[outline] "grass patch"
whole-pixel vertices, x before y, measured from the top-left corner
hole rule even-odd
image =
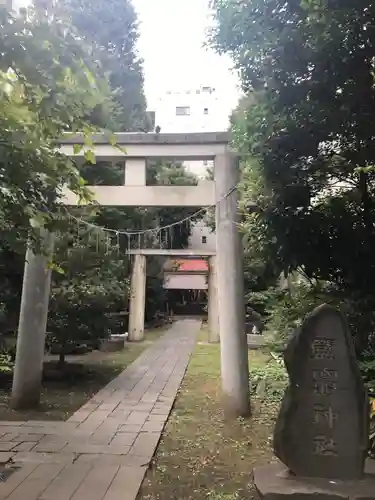
[[[145,341],[140,343],[129,343],[124,351],[113,353],[106,353],[97,351],[81,356],[69,356],[63,376],[57,377],[44,376],[40,407],[36,410],[30,411],[14,411],[8,406],[11,394],[12,372],[6,371],[0,372],[0,421],[9,420],[64,420],[68,418],[102,388],[118,375],[138,357],[151,344],[166,332],[166,328],[159,328],[145,332]],[[49,373],[50,359],[45,365]]]
[[[268,462],[272,455],[270,446],[272,431],[279,403],[272,390],[266,391],[262,398],[253,397],[253,418],[248,420],[225,421],[222,409],[220,387],[220,346],[203,344],[206,335],[205,328],[199,338],[198,344],[193,354],[179,395],[160,444],[152,467],[149,471],[144,482],[139,496],[139,500],[169,500],[173,499],[186,500],[228,500],[257,498],[251,479],[251,473],[254,466]],[[259,374],[263,368],[269,370],[270,365],[274,362],[268,353],[258,350],[249,352],[250,369]]]
[[[201,344],[205,344],[209,342],[209,332],[208,323],[206,322],[204,322],[200,331],[198,334],[197,340],[198,344],[203,343]]]

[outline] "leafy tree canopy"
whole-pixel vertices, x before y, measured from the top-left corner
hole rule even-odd
[[[84,131],[88,143],[93,127],[109,127],[115,109],[115,127],[137,130],[145,115],[141,65],[134,50],[136,38],[136,16],[129,2],[113,2],[109,5],[97,2],[75,2],[62,1],[51,3],[35,0],[33,7],[16,16],[1,8],[0,59],[0,98],[2,104],[0,114],[0,187],[2,195],[0,206],[0,228],[2,235],[0,254],[0,271],[4,284],[0,291],[0,303],[5,303],[6,330],[14,329],[17,323],[23,268],[23,254],[32,219],[63,236],[57,236],[51,310],[49,321],[50,332],[62,343],[78,336],[97,335],[106,336],[112,327],[103,310],[125,309],[129,270],[122,257],[127,243],[121,240],[121,252],[98,252],[95,243],[85,245],[77,241],[77,225],[61,216],[57,196],[65,184],[75,192],[88,196],[85,184],[123,184],[123,165],[104,164],[77,166],[57,151],[58,140],[64,132]],[[71,208],[69,212],[101,226],[122,230],[146,229],[174,222],[192,213],[189,209],[177,209],[173,212],[158,209],[108,208],[102,207],[93,213]],[[150,168],[156,183],[195,183],[181,165],[160,165]],[[148,308],[148,313],[161,303],[154,296],[162,297],[160,270],[162,264],[157,260],[148,266],[150,273],[148,302],[152,300],[155,306]],[[186,244],[190,229],[174,233],[173,244],[180,247]],[[102,318],[94,330],[88,319],[95,313]],[[109,86],[104,74],[110,78]],[[102,23],[107,18],[109,25]]]
[[[244,148],[258,163],[269,197],[263,213],[269,240],[277,243],[278,258],[288,270],[303,266],[308,276],[335,282],[341,287],[366,294],[372,292],[375,275],[375,267],[372,251],[374,243],[374,191],[375,135],[372,123],[375,109],[374,69],[375,43],[375,5],[368,0],[286,0],[214,0],[217,24],[212,34],[212,42],[218,50],[231,55],[240,73],[244,89],[248,92],[250,100],[245,112],[245,125],[242,129]]]
[[[138,39],[138,23],[136,13],[131,0],[58,0],[57,5],[58,12],[66,16],[76,28],[78,32],[91,47],[92,53],[100,62],[109,79],[110,85],[113,92],[115,105],[112,111],[117,130],[126,131],[149,130],[150,126],[146,114],[146,102],[143,89],[143,76],[142,61],[139,57],[136,50],[136,43]]]
[[[80,174],[74,164],[56,150],[57,140],[67,131],[84,130],[88,135],[91,129],[85,118],[88,110],[93,111],[110,96],[105,80],[101,80],[95,63],[90,61],[75,33],[67,23],[50,18],[34,9],[24,10],[16,17],[0,6],[0,187],[1,192],[0,211],[0,228],[3,237],[11,247],[22,249],[30,227],[30,219],[37,225],[46,223],[51,229],[55,223],[58,206],[57,195],[64,185],[82,195],[86,195]]]

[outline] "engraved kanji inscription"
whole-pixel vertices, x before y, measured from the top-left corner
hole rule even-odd
[[[337,445],[334,439],[330,437],[323,435],[318,435],[313,438],[313,454],[323,456],[337,456]]]
[[[314,382],[313,387],[313,391],[315,395],[322,396],[329,396],[333,394],[336,390],[338,385],[334,382]]]
[[[335,340],[333,339],[320,337],[314,340],[311,345],[311,350],[310,357],[314,359],[331,360],[335,359],[334,352]]]
[[[313,370],[313,378],[315,381],[324,380],[337,380],[338,378],[338,372],[339,371],[331,369],[325,368],[322,370]]]
[[[314,416],[313,423],[319,425],[328,425],[329,429],[333,429],[335,424],[337,421],[339,416],[337,412],[334,412],[331,406],[326,407],[326,406],[319,404],[314,404]]]

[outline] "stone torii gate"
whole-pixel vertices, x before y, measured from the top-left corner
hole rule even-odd
[[[129,254],[135,256],[134,264],[132,269],[130,303],[129,330],[129,341],[139,341],[144,339],[144,327],[146,292],[146,262],[147,256],[188,257],[204,257],[208,258],[209,267],[208,282],[208,310],[209,342],[219,342],[220,338],[219,331],[218,289],[217,282],[217,275],[216,252],[190,249],[139,249],[135,250],[130,250]]]
[[[221,367],[222,385],[227,411],[233,414],[245,416],[249,414],[248,352],[245,328],[242,244],[238,228],[237,211],[238,194],[235,188],[239,179],[238,161],[236,155],[230,151],[228,133],[171,134],[117,133],[115,147],[111,145],[106,134],[93,136],[93,147],[85,148],[83,135],[71,136],[61,141],[60,151],[78,161],[83,160],[85,149],[93,150],[97,161],[124,162],[125,182],[124,186],[89,186],[99,204],[107,206],[206,207],[216,205],[216,255],[210,255],[211,281],[209,305],[210,326],[218,325],[221,348]],[[46,256],[34,255],[29,248],[26,258],[12,399],[14,407],[24,407],[32,405],[39,401],[50,286],[50,272],[47,268]],[[184,161],[214,160],[214,181],[200,181],[197,186],[146,186],[146,161],[149,157]],[[146,271],[146,251],[136,254],[132,275],[129,332],[131,341],[143,339]],[[78,199],[72,192],[66,192],[63,204],[70,206],[78,205]],[[74,147],[77,143],[83,146],[78,153]]]

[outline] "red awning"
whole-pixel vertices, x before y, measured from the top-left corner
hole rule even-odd
[[[185,260],[177,260],[175,261],[178,266],[178,272],[208,272],[208,263],[207,261],[202,259],[198,260],[191,259],[187,259]]]

